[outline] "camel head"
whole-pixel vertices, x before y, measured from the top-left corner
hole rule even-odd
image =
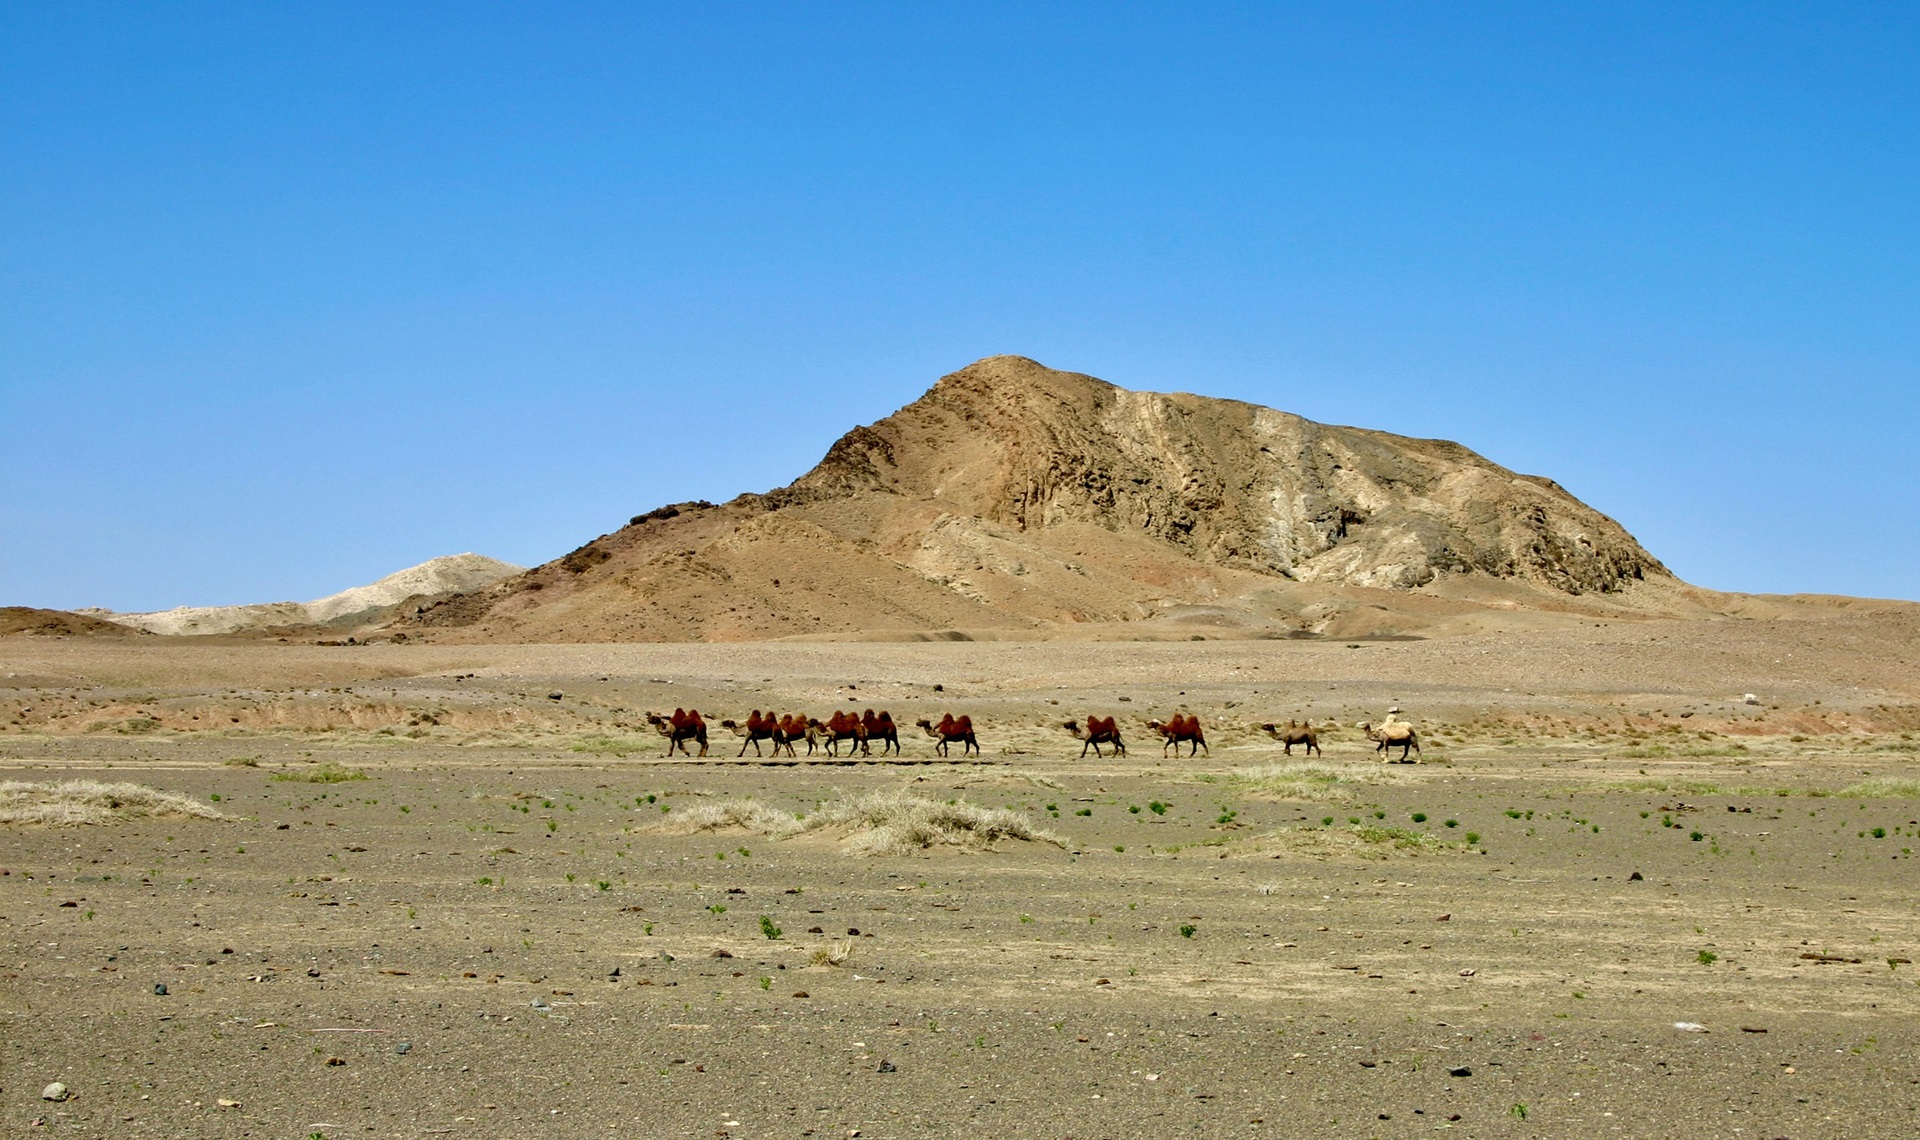
[[[928,718],[920,718],[914,722],[916,726],[931,732],[933,727]]]
[[[1084,737],[1084,730],[1082,726],[1079,722],[1070,720],[1064,723],[1062,727],[1067,731],[1078,737]]]

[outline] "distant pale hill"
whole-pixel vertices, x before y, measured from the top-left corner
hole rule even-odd
[[[1618,617],[1723,615],[1728,597],[1686,586],[1619,525],[1546,478],[1516,474],[1455,443],[1315,423],[1275,409],[1195,395],[1136,392],[1015,356],[989,357],[942,379],[921,398],[879,422],[847,432],[813,470],[779,491],[658,508],[548,564],[402,617],[391,627],[449,641],[739,640],[789,637],[1396,636]]]
[[[377,616],[385,609],[414,598],[435,598],[452,593],[482,588],[523,571],[522,567],[471,553],[440,557],[394,573],[368,585],[354,587],[314,601],[209,607],[184,607],[149,613],[118,613],[102,610],[77,611],[82,615],[157,634],[178,635],[228,634],[272,627],[349,624]]]

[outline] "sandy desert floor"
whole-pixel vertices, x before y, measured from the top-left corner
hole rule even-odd
[[[127,780],[185,794],[230,818],[155,817],[81,828],[0,823],[0,1132],[89,1136],[1405,1136],[1447,1129],[1465,1136],[1905,1137],[1920,1134],[1920,874],[1920,657],[1910,619],[1875,615],[1816,622],[1636,623],[1567,634],[1430,641],[493,647],[116,644],[25,637],[0,642],[0,781]],[[757,764],[717,727],[707,761],[668,760],[638,714],[678,705],[739,718],[749,709],[890,708],[897,720],[966,711],[980,724],[984,756],[947,763],[909,732],[900,762]],[[783,839],[742,828],[687,830],[703,806],[740,801],[813,814],[873,790],[1008,809],[1062,841],[850,855],[844,827]],[[1425,763],[1382,765],[1351,725],[1395,705],[1423,729]],[[1211,755],[1165,760],[1143,721],[1184,705],[1208,725]],[[1084,759],[1058,722],[1090,711],[1121,716],[1131,754]],[[1327,724],[1324,761],[1286,755],[1252,725],[1296,716]]]

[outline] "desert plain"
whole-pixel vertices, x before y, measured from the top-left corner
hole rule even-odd
[[[0,1133],[110,1137],[759,1136],[1547,1136],[1906,1137],[1920,1134],[1920,875],[1920,621],[1911,607],[1830,607],[1753,620],[1619,620],[1417,640],[976,641],[576,645],[321,645],[211,639],[0,639],[0,779],[26,816],[50,783],[127,782],[178,794],[218,817],[113,811],[99,824],[0,823]],[[905,731],[897,756],[760,758],[717,723],[756,710],[826,712],[886,708]],[[1033,837],[880,843],[845,807],[909,799],[1006,811]],[[697,706],[713,725],[708,757],[669,756],[641,714]],[[1421,731],[1421,764],[1382,763],[1355,726],[1395,708]],[[942,758],[912,721],[950,711],[974,718],[983,753]],[[1179,709],[1201,717],[1210,751],[1171,757],[1144,724]],[[1095,758],[1059,726],[1092,713],[1119,717],[1129,752]],[[1299,719],[1320,727],[1324,756],[1289,755],[1257,725]]]

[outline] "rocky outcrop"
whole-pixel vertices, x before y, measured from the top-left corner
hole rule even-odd
[[[1036,636],[1092,625],[1179,620],[1284,633],[1332,631],[1359,620],[1373,633],[1394,633],[1398,614],[1479,606],[1643,606],[1661,602],[1657,586],[1682,586],[1620,526],[1547,479],[1516,474],[1454,443],[1316,423],[1278,410],[1194,395],[1136,392],[1015,356],[987,358],[942,379],[917,402],[840,438],[819,464],[787,487],[721,504],[685,503],[654,510],[549,564],[432,608],[404,624],[476,639],[744,639],[804,635],[936,635],[956,629]],[[1365,606],[1391,615],[1354,617]]]

